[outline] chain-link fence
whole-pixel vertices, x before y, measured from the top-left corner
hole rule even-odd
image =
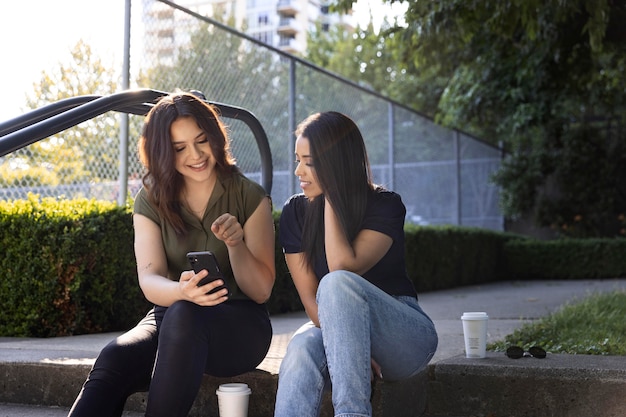
[[[133,13],[142,15],[143,38],[131,43],[132,73],[131,85],[163,91],[200,90],[209,100],[247,108],[260,120],[269,138],[274,166],[272,196],[277,210],[292,193],[299,192],[294,175],[293,132],[297,123],[311,113],[327,110],[341,111],[354,119],[364,134],[376,182],[400,193],[407,207],[407,220],[419,224],[461,224],[501,230],[503,226],[498,206],[498,190],[488,178],[500,166],[500,151],[460,132],[441,127],[422,115],[298,59],[241,34],[215,21],[155,0],[144,0],[140,6],[133,4]],[[119,114],[107,113],[41,142],[29,146],[0,159],[2,178],[0,185],[0,199],[22,198],[30,191],[45,196],[84,196],[117,201],[120,191],[120,149]],[[260,162],[254,138],[247,126],[236,120],[225,120],[229,126],[234,153],[242,170],[253,179],[259,180]],[[142,170],[134,151],[143,118],[130,115],[128,178],[128,195],[134,195],[140,185]],[[27,168],[33,171],[31,176],[11,177],[14,168]],[[84,138],[96,135],[97,140],[85,143]]]

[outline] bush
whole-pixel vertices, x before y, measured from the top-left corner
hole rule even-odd
[[[138,286],[133,249],[133,229],[128,207],[118,207],[113,203],[82,199],[72,200],[39,199],[31,194],[28,199],[11,202],[0,202],[0,241],[4,251],[0,266],[3,275],[0,281],[0,296],[2,303],[0,310],[0,334],[8,336],[31,336],[42,337],[90,333],[123,329],[135,323],[146,311],[147,303]]]
[[[533,239],[517,239],[507,241],[504,246],[505,260],[510,279],[576,279],[613,278],[626,276],[626,239],[620,238],[608,239],[571,239],[565,238],[549,241],[541,241]]]
[[[275,258],[276,278],[271,297],[267,303],[268,309],[271,314],[276,314],[303,310],[303,306],[300,299],[287,267],[282,249],[278,238],[279,234],[279,224],[280,212],[273,211],[275,230]]]
[[[44,337],[123,330],[135,324],[150,307],[138,286],[133,246],[132,214],[129,207],[119,207],[113,203],[82,199],[71,200],[39,199],[31,194],[28,199],[0,203],[0,242],[4,252],[0,267],[4,275],[0,281],[0,335]],[[523,279],[582,279],[626,276],[626,239],[566,239],[551,241],[541,241],[512,234],[468,227],[407,225],[405,229],[407,271],[418,292],[423,292],[504,280]],[[280,212],[273,212],[276,234],[276,282],[267,305],[271,315],[302,310],[302,305],[287,268],[278,238]]]
[[[407,225],[405,229],[406,243],[406,257],[408,273],[418,292],[444,289],[473,284],[497,281],[505,278],[505,268],[503,263],[502,249],[505,242],[518,236],[477,228],[450,226],[423,226]]]

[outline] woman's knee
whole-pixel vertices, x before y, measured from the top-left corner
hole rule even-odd
[[[195,314],[195,310],[199,307],[195,304],[184,300],[174,302],[170,307],[168,307],[164,316],[163,320],[172,321],[178,321],[187,322],[193,318]]]
[[[198,320],[197,318],[201,311],[201,307],[193,303],[186,301],[177,301],[168,308],[163,318],[160,331],[165,327],[173,327],[177,328],[181,326],[185,327],[194,326]]]
[[[359,280],[363,280],[363,278],[354,273],[343,270],[329,272],[320,281],[318,289],[318,293],[323,292],[321,293],[344,291],[352,288],[353,289],[359,286]]]
[[[138,344],[121,344],[116,340],[107,345],[102,349],[95,362],[90,374],[90,379],[99,379],[114,384],[125,382],[127,379],[136,377],[145,373],[149,375],[150,370],[153,365],[156,349],[151,348],[148,343]]]
[[[134,358],[133,352],[123,346],[118,344],[115,341],[108,344],[100,351],[93,368],[95,370],[124,369]]]
[[[325,363],[325,355],[321,333],[318,328],[314,328],[302,333],[297,334],[293,336],[288,345],[285,355],[281,364],[281,370],[285,371],[290,367],[314,366],[319,367]]]
[[[364,298],[363,284],[368,281],[356,274],[348,271],[339,270],[331,272],[324,276],[319,284],[316,297],[319,305],[328,302],[336,301],[342,303],[347,300],[355,301]]]

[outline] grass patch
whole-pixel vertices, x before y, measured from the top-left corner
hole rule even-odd
[[[499,341],[488,345],[488,350],[504,352],[508,346],[516,345],[527,349],[532,346],[539,346],[551,353],[582,354],[595,355],[626,355],[626,292],[618,291],[614,293],[592,295],[580,302],[567,304],[558,311],[535,322],[526,324],[505,337],[504,341]]]

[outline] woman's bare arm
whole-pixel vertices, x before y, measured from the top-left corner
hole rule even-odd
[[[198,274],[194,274],[193,271],[186,271],[181,274],[180,281],[171,280],[168,275],[167,261],[161,235],[160,227],[150,219],[140,214],[134,214],[133,219],[135,234],[135,253],[139,284],[147,300],[157,305],[166,307],[180,300],[187,300],[204,306],[216,305],[226,300],[225,294],[226,290],[221,291],[214,294],[206,294],[206,292],[220,285],[219,280],[201,288],[197,287],[198,282],[207,275],[207,271],[202,271]]]
[[[217,238],[223,240],[227,247],[234,277],[240,289],[249,297],[258,303],[265,303],[270,297],[275,280],[275,236],[274,225],[269,198],[265,198],[250,217],[242,228],[235,218],[228,214],[222,215],[213,223],[212,230]]]
[[[296,253],[294,254],[285,254],[285,260],[302,303],[308,316],[318,328],[319,327],[318,310],[316,299],[316,295],[319,282],[313,271],[304,264],[304,253]]]
[[[328,266],[330,271],[341,270],[347,270],[361,275],[373,267],[387,252],[390,248],[393,242],[392,237],[376,231],[365,229],[361,230],[352,242],[349,242],[341,230],[338,219],[332,206],[326,199],[324,211],[325,245]]]

